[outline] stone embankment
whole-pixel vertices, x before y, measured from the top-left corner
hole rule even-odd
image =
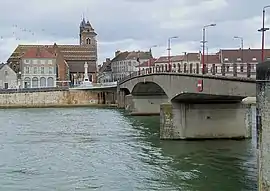
[[[24,108],[47,107],[59,107],[90,106],[104,107],[105,106],[109,107],[110,106],[114,106],[114,104],[100,104],[98,92],[93,91],[73,90],[71,91],[67,89],[63,90],[59,90],[55,89],[56,90],[23,91],[13,92],[15,91],[0,92],[0,108]]]

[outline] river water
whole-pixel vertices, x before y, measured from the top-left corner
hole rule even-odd
[[[63,109],[20,109],[0,110],[0,191],[46,191],[55,190],[59,191],[84,190],[117,191],[135,191],[139,190],[150,191],[154,190],[171,191],[177,190],[190,191],[245,191],[257,190],[257,179],[255,139],[244,141],[159,141],[159,117],[136,117],[126,116],[122,111],[111,109],[73,108]]]

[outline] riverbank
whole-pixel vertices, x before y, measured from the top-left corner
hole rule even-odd
[[[16,92],[4,92],[6,93],[1,92],[0,97],[0,108],[4,109],[11,108],[51,108],[72,107],[90,107],[109,108],[113,107],[113,108],[117,107],[113,98],[109,93],[100,91],[76,90],[71,91],[67,89],[53,89],[51,90],[28,91]]]

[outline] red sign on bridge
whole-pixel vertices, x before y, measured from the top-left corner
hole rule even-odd
[[[198,92],[202,92],[203,90],[203,80],[201,79],[199,80],[198,81],[197,86],[197,90]]]

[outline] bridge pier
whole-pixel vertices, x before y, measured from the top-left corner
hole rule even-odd
[[[120,90],[121,91],[117,91],[117,107],[122,109],[125,108],[125,96],[126,96],[124,91]]]
[[[258,142],[257,144],[258,152],[259,186],[258,190],[262,191],[266,191],[270,190],[270,146],[269,148],[270,142],[270,138],[269,140],[270,134],[270,93],[270,61],[266,61],[257,65],[256,73],[257,83],[256,95],[257,107],[257,137]]]
[[[235,138],[242,139],[251,137],[251,131],[250,127],[246,123],[247,118],[249,115],[249,110],[247,106],[243,104],[239,103],[210,103],[198,104],[173,102],[169,103],[161,104],[160,115],[160,139],[210,139],[225,138],[229,139]]]
[[[140,96],[135,96],[130,94],[125,96],[125,109],[130,112],[131,115],[160,115],[160,104],[167,102],[168,102],[168,97],[165,95],[156,96],[154,95],[148,96],[150,95]]]

